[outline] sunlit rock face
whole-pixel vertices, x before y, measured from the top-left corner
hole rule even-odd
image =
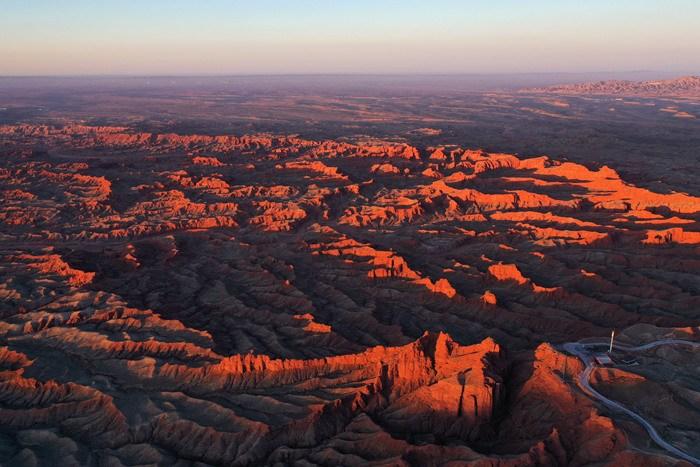
[[[677,465],[671,458],[638,450],[625,428],[598,411],[572,382],[582,363],[558,351],[556,345],[638,324],[677,327],[696,325],[700,315],[700,199],[681,192],[657,193],[628,184],[608,166],[597,170],[544,157],[525,158],[452,146],[421,148],[390,142],[353,143],[268,135],[220,136],[139,133],[125,127],[52,126],[0,126],[0,463],[8,465],[189,465],[196,463],[215,465]]]

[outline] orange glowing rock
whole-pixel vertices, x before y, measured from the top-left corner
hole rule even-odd
[[[490,305],[496,305],[497,303],[497,299],[496,295],[492,292],[487,290],[482,294],[481,298],[480,298],[483,303]]]
[[[489,266],[488,271],[489,275],[499,281],[514,281],[521,285],[528,283],[530,281],[524,277],[516,265],[510,264],[499,263]]]
[[[443,161],[447,159],[447,157],[445,153],[444,152],[443,148],[438,148],[431,153],[429,157],[430,160],[441,161]]]
[[[453,298],[457,293],[447,279],[442,278],[433,283],[429,278],[424,278],[415,281],[416,284],[424,285],[431,291],[435,293],[443,294],[449,298]]]
[[[374,173],[378,172],[382,174],[399,174],[401,173],[400,169],[393,165],[389,163],[385,163],[381,164],[375,164],[371,166],[370,171]]]
[[[443,175],[438,171],[434,168],[430,167],[421,172],[421,174],[425,176],[430,178],[434,178],[438,179],[443,177]]]
[[[23,262],[27,263],[29,268],[33,269],[42,274],[53,274],[67,278],[67,281],[71,286],[80,287],[91,282],[95,276],[95,272],[87,272],[71,268],[59,255],[55,254],[35,255],[24,254],[15,257],[11,257],[10,260]]]
[[[222,167],[225,165],[219,159],[215,157],[201,156],[196,156],[192,158],[192,163],[196,165],[202,165],[216,167]]]
[[[320,333],[330,333],[332,330],[331,326],[324,324],[315,322],[313,314],[307,313],[306,314],[294,315],[294,318],[298,320],[307,321],[304,329],[309,332]]]
[[[335,178],[343,180],[348,180],[348,177],[344,175],[335,167],[328,166],[322,162],[318,161],[308,162],[310,161],[294,161],[292,162],[287,162],[282,166],[286,169],[308,170],[331,178]]]
[[[690,232],[686,231],[682,228],[677,227],[658,231],[648,230],[646,233],[646,237],[642,242],[646,244],[662,244],[667,243],[690,244],[700,244],[700,232]]]

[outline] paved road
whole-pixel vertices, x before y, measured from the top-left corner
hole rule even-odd
[[[700,459],[693,456],[675,447],[663,439],[652,425],[639,414],[604,396],[594,389],[590,383],[590,376],[595,367],[593,355],[587,349],[591,347],[600,347],[606,343],[565,343],[563,348],[568,352],[580,358],[587,367],[577,377],[578,384],[587,394],[612,409],[624,413],[634,419],[644,427],[654,442],[671,454],[694,464],[700,466]],[[631,352],[643,351],[663,345],[680,345],[696,347],[700,348],[700,342],[695,342],[676,339],[663,339],[639,346],[633,347],[622,345],[616,346]]]

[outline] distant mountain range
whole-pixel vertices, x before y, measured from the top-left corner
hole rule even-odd
[[[523,92],[536,92],[566,94],[594,94],[617,95],[658,96],[700,97],[700,76],[686,76],[673,79],[663,80],[634,81],[624,80],[611,80],[572,84],[565,84],[546,87],[524,89]]]

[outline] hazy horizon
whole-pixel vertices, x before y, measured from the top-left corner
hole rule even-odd
[[[631,72],[547,73],[502,73],[498,74],[476,73],[430,74],[367,74],[357,73],[335,74],[262,74],[196,75],[104,75],[64,76],[0,76],[0,96],[30,97],[40,92],[67,90],[82,92],[89,89],[115,93],[129,92],[148,93],[167,91],[186,94],[193,91],[267,95],[315,95],[358,96],[457,95],[467,93],[497,92],[570,83],[615,80],[641,81],[676,78],[679,74],[670,72],[635,71]]]
[[[137,79],[142,78],[157,79],[180,78],[230,78],[273,77],[277,78],[292,77],[432,77],[447,77],[534,76],[585,76],[589,75],[602,76],[609,76],[613,79],[631,79],[624,76],[651,75],[651,79],[700,75],[700,70],[685,70],[671,71],[650,69],[611,71],[601,70],[579,71],[542,71],[520,72],[456,72],[440,73],[418,72],[377,72],[371,73],[350,71],[346,72],[276,72],[202,73],[126,73],[103,73],[59,74],[2,74],[0,78],[10,79],[17,78],[58,79]]]
[[[592,1],[582,5],[546,0],[527,2],[504,0],[496,5],[478,1],[439,0],[428,4],[416,1],[343,1],[337,2],[264,0],[256,3],[216,0],[203,5],[188,0],[139,2],[133,0],[96,2],[77,0],[61,3],[44,0],[32,0],[5,5],[0,24],[0,76],[173,76],[403,74],[619,73],[642,70],[680,74],[700,73],[700,5],[692,0]]]

